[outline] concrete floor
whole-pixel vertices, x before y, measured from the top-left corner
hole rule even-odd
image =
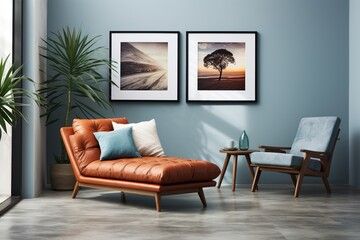
[[[156,213],[154,199],[151,197],[127,194],[127,203],[120,203],[120,193],[107,191],[88,189],[80,190],[77,198],[72,200],[70,192],[63,192],[45,191],[40,198],[23,200],[8,212],[0,218],[0,239],[102,239],[192,239],[218,239],[317,239],[360,239],[360,191],[348,186],[333,186],[333,194],[327,195],[322,185],[304,185],[299,199],[293,199],[293,189],[291,185],[259,185],[261,191],[254,193],[249,191],[250,186],[238,186],[233,194],[230,185],[224,185],[219,191],[215,188],[206,189],[205,193],[208,204],[208,208],[203,208],[197,194],[190,194],[162,197],[162,212]]]

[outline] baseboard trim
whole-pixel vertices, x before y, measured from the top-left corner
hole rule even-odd
[[[1,203],[0,204],[0,217],[4,214],[19,202],[20,202],[21,198],[20,196],[12,196],[10,197]]]

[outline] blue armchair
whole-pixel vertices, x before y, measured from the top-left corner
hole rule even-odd
[[[251,191],[253,192],[258,189],[257,185],[262,171],[272,171],[290,174],[295,190],[294,196],[298,198],[304,176],[310,176],[321,177],[328,193],[332,192],[328,180],[331,165],[331,161],[340,130],[339,128],[341,120],[337,117],[312,117],[301,119],[295,139],[291,147],[258,146],[265,152],[255,152],[251,154],[251,165],[257,169],[253,181]]]

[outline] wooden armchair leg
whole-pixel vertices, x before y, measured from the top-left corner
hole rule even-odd
[[[80,187],[78,181],[76,181],[72,195],[72,198],[76,198],[78,192]]]
[[[159,193],[155,193],[155,197],[156,209],[158,212],[161,212],[161,197]]]
[[[201,188],[199,188],[198,194],[203,205],[203,207],[207,207],[207,205],[203,189]]]
[[[295,189],[294,197],[297,198],[299,195],[301,188],[302,182],[304,177],[304,173],[302,172],[300,172],[298,176],[296,184]]]
[[[253,180],[251,191],[254,192],[258,189],[257,186],[262,170],[261,171],[260,167],[256,167],[256,171],[255,176]]]
[[[295,174],[290,174],[294,187],[296,187],[297,180]]]
[[[327,193],[331,193],[331,189],[327,178],[326,177],[322,177],[322,179],[324,183],[325,187],[327,191]]]

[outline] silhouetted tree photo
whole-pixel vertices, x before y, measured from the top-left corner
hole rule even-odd
[[[225,49],[218,49],[216,50],[210,54],[206,55],[203,60],[204,62],[204,67],[208,68],[210,66],[219,71],[219,76],[218,81],[220,81],[222,76],[222,71],[227,67],[229,63],[235,64],[235,60],[232,53],[229,51]]]

